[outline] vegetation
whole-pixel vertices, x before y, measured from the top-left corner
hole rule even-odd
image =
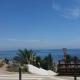
[[[69,63],[71,62],[73,58],[69,55],[66,55],[66,62]]]
[[[0,60],[0,67],[2,67],[4,65],[4,61],[2,60]]]
[[[50,53],[47,55],[43,57],[37,56],[36,53],[33,52],[32,50],[27,50],[28,49],[20,50],[18,51],[17,55],[13,58],[13,62],[10,64],[8,63],[9,61],[7,59],[5,59],[6,64],[8,64],[8,66],[7,69],[8,71],[18,71],[20,65],[22,67],[22,70],[23,72],[27,72],[28,70],[27,66],[26,66],[27,64],[31,64],[37,67],[42,68],[47,70],[54,70],[54,71],[58,69],[56,68],[57,67],[57,65],[53,63],[53,58],[52,58],[52,55]],[[73,57],[69,55],[66,55],[66,63],[71,63],[71,61],[79,60],[78,57]],[[0,61],[0,67],[2,67],[4,64],[3,62]],[[55,66],[56,66],[56,67]]]
[[[76,56],[73,57],[69,55],[66,55],[66,62],[69,63],[72,61],[76,61],[74,60],[80,61],[80,59]]]
[[[19,66],[15,63],[11,64],[8,64],[7,69],[7,71],[12,72],[18,72],[19,70]],[[24,66],[21,68],[22,72],[28,72],[28,68],[25,66]]]
[[[53,70],[53,60],[51,54],[48,54],[48,56],[45,56],[42,61],[41,66],[43,68],[47,70]]]
[[[25,49],[23,50],[19,50],[17,54],[18,55],[14,57],[14,60],[20,64],[22,65],[27,64],[31,64],[35,63],[36,59],[36,55],[34,54],[32,50],[29,50]]]
[[[18,68],[17,64],[8,64],[7,69],[7,71],[14,72],[18,72]]]
[[[52,70],[53,68],[53,61],[52,56],[53,55],[49,54],[43,58],[41,58],[41,57],[36,55],[36,53],[35,53],[31,50],[23,49],[25,50],[19,50],[17,54],[18,55],[14,57],[14,61],[19,64],[23,66],[27,64],[31,64],[35,66],[43,68],[47,70]]]
[[[36,56],[36,62],[35,66],[37,67],[41,67],[42,62],[42,58],[40,56]]]

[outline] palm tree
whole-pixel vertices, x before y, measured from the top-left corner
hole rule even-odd
[[[34,54],[32,50],[29,50],[25,49],[23,50],[19,50],[17,54],[18,55],[14,57],[14,60],[21,64],[33,64],[36,59],[36,55]]]

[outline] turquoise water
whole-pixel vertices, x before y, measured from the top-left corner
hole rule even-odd
[[[36,54],[42,57],[43,57],[49,53],[51,53],[54,60],[59,60],[63,58],[63,50],[59,49],[50,49],[46,50],[32,50],[37,53]],[[13,51],[0,51],[0,58],[9,58],[9,59],[14,57],[15,55],[16,57],[16,53],[19,51],[15,50]],[[76,56],[80,58],[80,49],[69,49],[67,53],[71,55],[72,56]]]

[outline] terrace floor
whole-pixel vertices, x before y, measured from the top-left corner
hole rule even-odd
[[[23,74],[22,76],[22,80],[74,80],[74,78],[72,77],[60,76],[42,76],[30,74]],[[9,74],[5,75],[0,75],[0,80],[20,80],[18,78],[18,74]],[[78,80],[80,80],[79,76],[77,79]]]

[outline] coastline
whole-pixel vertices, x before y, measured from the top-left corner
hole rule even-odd
[[[63,53],[62,49],[51,49],[45,50],[47,49],[44,49],[40,50],[33,50],[34,52],[35,53],[40,56],[43,57],[47,55],[49,53],[51,53],[54,60],[55,61],[59,60],[63,58]],[[0,51],[0,58],[2,59],[7,58],[11,60],[15,55],[16,57],[16,52],[17,54],[18,50],[11,50],[7,51],[3,50],[5,51]],[[73,55],[71,56],[75,56],[75,55],[79,57],[80,57],[80,49],[68,49],[68,54]]]

